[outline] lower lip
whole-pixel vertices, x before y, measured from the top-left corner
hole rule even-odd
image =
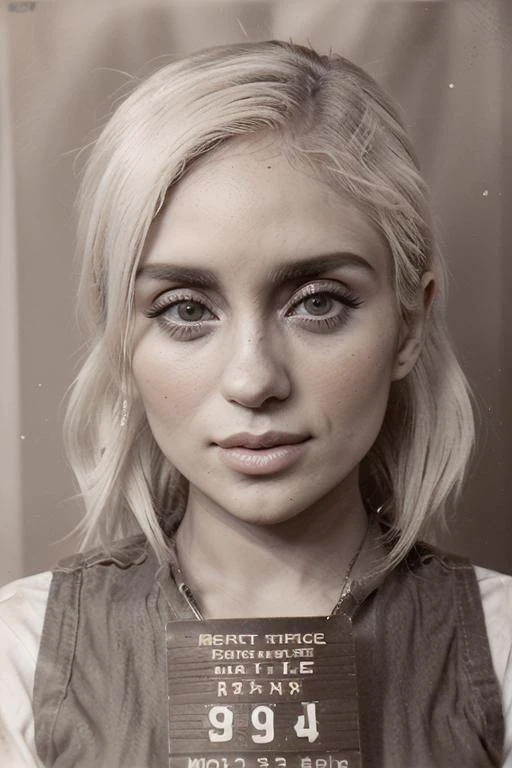
[[[300,457],[305,449],[306,441],[296,444],[281,445],[270,448],[255,450],[241,447],[219,448],[222,459],[231,469],[250,475],[264,475],[279,472],[292,466]]]

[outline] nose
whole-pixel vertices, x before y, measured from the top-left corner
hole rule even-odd
[[[232,340],[223,372],[221,388],[223,396],[229,401],[250,408],[259,408],[271,400],[286,400],[291,392],[291,381],[284,358],[283,349],[276,349],[279,345],[273,340],[269,329],[247,329],[238,331]]]

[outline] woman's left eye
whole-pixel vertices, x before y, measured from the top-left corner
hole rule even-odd
[[[304,310],[309,314],[316,316],[324,316],[330,313],[334,309],[336,309],[335,304],[340,304],[340,302],[324,293],[319,293],[302,300],[297,306],[303,305]]]
[[[348,319],[349,314],[360,306],[361,302],[359,298],[347,290],[330,287],[323,288],[311,285],[307,287],[295,300],[290,310],[286,313],[288,317],[293,317],[300,321],[318,329],[335,327],[340,325]]]

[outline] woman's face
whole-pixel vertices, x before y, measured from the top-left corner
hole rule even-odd
[[[167,459],[190,481],[190,500],[255,524],[279,523],[334,495],[341,500],[357,476],[357,467],[376,439],[385,413],[391,382],[403,376],[411,367],[397,349],[400,325],[393,285],[391,260],[384,242],[362,214],[319,180],[290,165],[278,145],[244,139],[231,142],[197,163],[176,187],[153,225],[136,285],[136,320],[132,374],[154,437]]]

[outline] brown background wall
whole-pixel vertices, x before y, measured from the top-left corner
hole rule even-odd
[[[406,115],[428,180],[452,277],[450,324],[455,344],[475,391],[480,414],[480,448],[462,501],[444,545],[492,568],[512,572],[512,521],[508,475],[511,470],[512,417],[509,394],[512,381],[511,311],[508,295],[512,285],[510,212],[512,159],[512,104],[507,72],[512,72],[512,10],[509,0],[454,0],[447,2],[341,0],[223,1],[115,0],[39,0],[31,12],[10,11],[8,0],[0,0],[0,95],[1,113],[0,214],[1,278],[0,293],[0,419],[0,524],[0,582],[46,568],[77,546],[73,541],[60,541],[78,519],[80,504],[71,499],[75,489],[61,449],[62,398],[78,365],[80,342],[73,320],[77,269],[73,259],[75,221],[72,206],[77,186],[78,150],[90,142],[122,92],[129,75],[145,74],[160,57],[183,54],[204,46],[247,39],[290,38],[326,51],[331,47],[365,67],[398,99]]]

